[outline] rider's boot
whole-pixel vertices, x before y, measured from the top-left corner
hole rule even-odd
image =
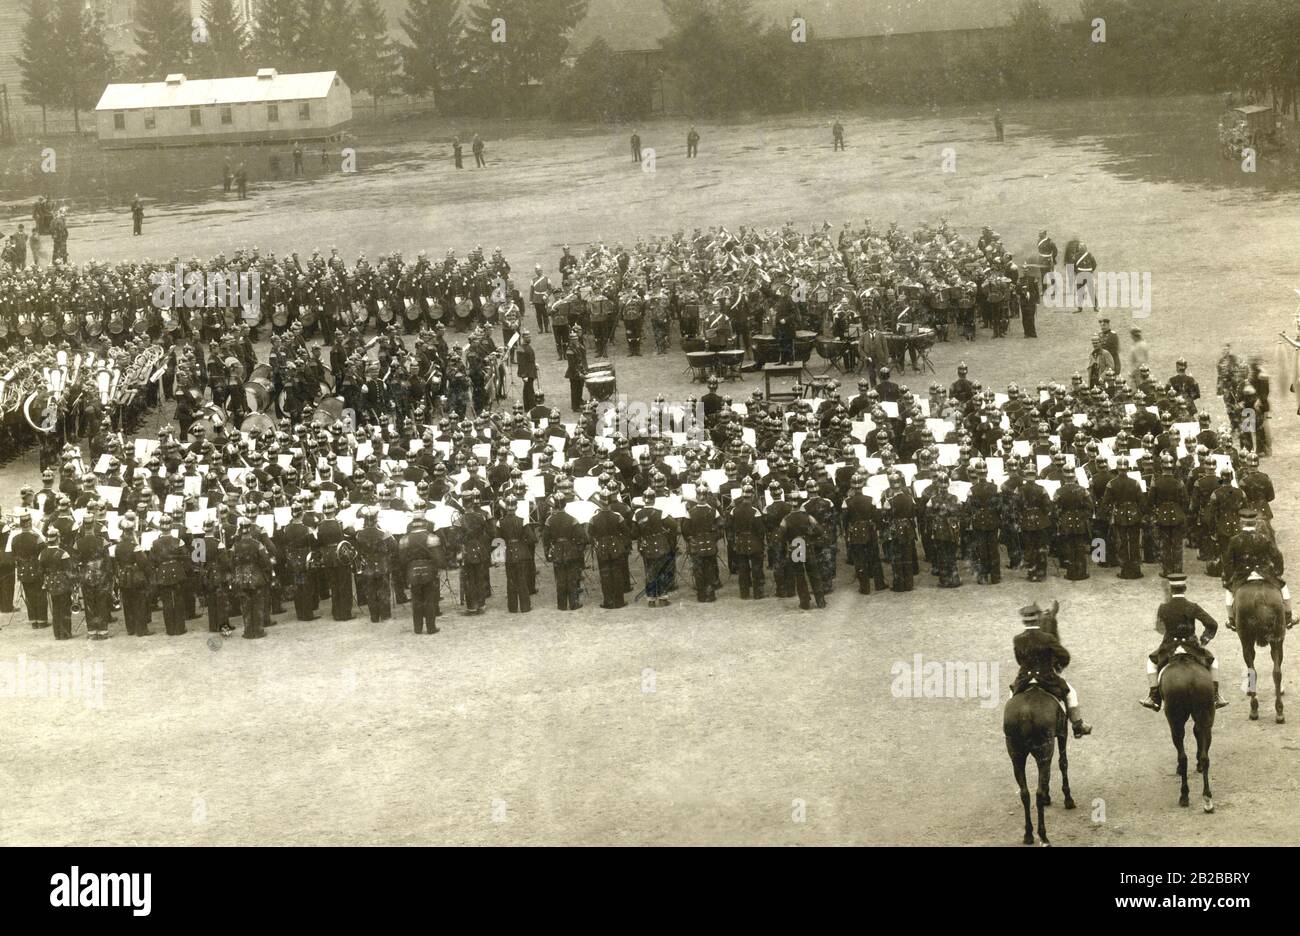
[[[1139,704],[1154,711],[1161,711],[1162,701],[1161,691],[1158,685],[1154,685],[1150,687],[1149,697],[1144,699],[1139,699]]]
[[[1229,703],[1221,697],[1219,683],[1217,680],[1213,682],[1214,698],[1215,709],[1226,707]]]
[[[1092,727],[1084,722],[1081,716],[1079,709],[1076,707],[1071,709],[1066,713],[1073,727],[1073,734],[1076,739],[1092,733]]]

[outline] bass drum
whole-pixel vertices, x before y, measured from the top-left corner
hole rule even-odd
[[[40,324],[40,330],[43,335],[48,338],[55,337],[59,332],[59,325],[55,322],[53,318],[47,318]]]
[[[275,420],[270,416],[262,412],[259,412],[251,414],[244,419],[240,427],[243,432],[250,433],[262,433],[268,430],[275,431],[277,427]]]
[[[406,319],[412,322],[417,321],[423,316],[421,303],[413,299],[409,299],[404,311]]]
[[[272,324],[279,328],[283,328],[288,325],[289,315],[287,308],[284,304],[280,303],[276,305],[275,310],[272,316]]]
[[[86,324],[86,333],[91,338],[96,338],[100,336],[102,332],[102,322],[100,318],[96,316],[89,319]]]
[[[309,422],[312,426],[325,427],[331,426],[342,421],[344,409],[343,400],[336,398],[329,397],[322,399],[311,415]]]
[[[72,337],[79,333],[81,326],[80,316],[76,314],[69,314],[64,317],[62,329],[65,336]]]
[[[395,318],[395,313],[390,303],[381,299],[378,304],[378,318],[386,324],[392,322]]]
[[[188,434],[195,439],[215,436],[217,427],[225,424],[226,415],[222,409],[209,402],[199,407],[194,421],[190,426]]]
[[[352,319],[355,324],[362,327],[366,325],[369,319],[369,313],[365,303],[359,301],[353,303],[352,312]]]
[[[473,312],[473,302],[467,297],[456,297],[454,309],[456,317],[462,320],[467,320]]]
[[[318,310],[316,306],[312,305],[305,305],[300,308],[299,320],[305,328],[311,326],[317,321],[318,315]]]

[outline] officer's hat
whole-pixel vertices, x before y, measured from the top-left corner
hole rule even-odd
[[[32,517],[30,513],[24,511],[19,518],[20,526],[25,528],[31,526],[32,522]]]
[[[1036,602],[1020,608],[1019,612],[1022,622],[1027,623],[1037,623],[1040,619],[1042,614],[1042,610]]]
[[[1240,513],[1240,518],[1243,528],[1252,529],[1256,526],[1257,514],[1255,510],[1245,510]]]
[[[1168,584],[1171,591],[1182,592],[1186,590],[1187,584],[1187,578],[1186,574],[1180,573],[1170,573],[1167,577]]]

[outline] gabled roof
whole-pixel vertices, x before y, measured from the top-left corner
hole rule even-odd
[[[96,111],[147,108],[184,107],[219,104],[252,103],[287,100],[312,100],[326,97],[337,76],[335,71],[292,74],[278,74],[271,78],[260,79],[255,76],[217,79],[187,79],[179,83],[157,82],[125,84],[108,84],[97,106]]]

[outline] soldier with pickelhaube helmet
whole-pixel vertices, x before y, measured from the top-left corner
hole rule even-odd
[[[114,571],[121,604],[127,636],[149,636],[154,633],[149,627],[151,618],[152,590],[154,571],[148,554],[139,544],[137,533],[137,518],[134,512],[129,511],[120,519],[120,538],[112,549]]]
[[[266,636],[265,627],[270,623],[269,596],[274,568],[274,562],[268,549],[257,536],[253,522],[247,518],[240,518],[237,524],[235,540],[231,547],[234,586],[239,595],[243,626],[243,637],[249,639],[259,639]]]
[[[353,619],[353,562],[356,552],[351,540],[352,534],[338,519],[338,507],[335,501],[327,500],[323,506],[323,519],[317,530],[317,547],[321,557],[322,575],[328,580],[332,620],[344,621]]]
[[[436,623],[440,610],[440,574],[447,563],[442,538],[432,529],[424,516],[418,514],[411,522],[399,548],[400,559],[405,569],[407,585],[410,589],[410,599],[414,632],[432,634],[440,632]]]
[[[358,586],[364,592],[372,623],[377,623],[388,619],[391,615],[391,575],[393,558],[398,547],[392,536],[378,526],[378,507],[366,506],[360,512],[364,524],[356,536]]]

